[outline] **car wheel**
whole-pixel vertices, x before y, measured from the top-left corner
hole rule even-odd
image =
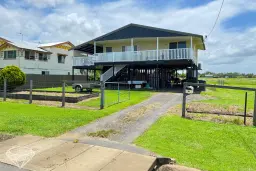
[[[77,93],[82,92],[82,87],[80,86],[76,86],[75,88],[75,92],[79,92]]]

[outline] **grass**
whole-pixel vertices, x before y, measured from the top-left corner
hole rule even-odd
[[[12,101],[10,102],[0,102],[0,109],[1,107],[0,116],[0,133],[8,133],[12,134],[17,135],[29,134],[42,136],[47,137],[52,137],[60,135],[79,126],[85,125],[92,121],[102,117],[106,116],[123,109],[127,107],[138,103],[146,99],[150,96],[150,92],[143,91],[145,92],[131,93],[131,100],[126,101],[106,108],[102,110],[81,110],[65,108],[51,107],[44,106],[40,106],[33,104],[29,105],[29,104],[16,103]],[[92,102],[88,101],[87,104],[93,103],[99,107],[99,99],[93,99]]]
[[[204,80],[208,83],[206,84],[218,84],[218,80],[224,80],[224,85],[234,86],[247,87],[256,88],[256,78],[198,78]]]
[[[221,105],[226,108],[228,106],[232,105],[236,105],[241,109],[239,110],[243,110],[245,101],[245,93],[246,91],[240,90],[223,89],[219,88],[207,88],[207,91],[202,93],[202,95],[210,96],[216,98],[204,101],[202,102]],[[222,80],[224,80],[225,85],[234,86],[245,87],[256,88],[256,79],[252,78],[253,79],[247,78],[222,78]],[[248,109],[253,109],[254,105],[255,92],[248,91]],[[207,84],[217,84],[219,79],[220,78],[206,78]]]
[[[52,87],[48,88],[36,88],[32,90],[40,90],[52,92],[52,91],[57,92],[62,92],[62,87]],[[71,87],[73,86],[66,86],[65,89],[66,92],[75,92],[75,90]]]
[[[140,101],[140,98],[145,99],[149,97],[150,95],[149,91],[130,91],[130,98],[132,101],[131,100],[129,100],[129,92],[125,90],[121,90],[119,96],[119,101],[123,103],[132,103],[131,105],[135,103],[131,102],[134,101]],[[114,105],[118,102],[118,91],[116,90],[105,90],[105,105],[106,107]],[[88,101],[78,103],[79,105],[91,107],[99,107],[100,103],[100,98],[96,98]]]
[[[231,124],[221,124],[202,121],[196,121],[184,119],[174,115],[168,115],[161,118],[147,131],[135,141],[135,144],[151,150],[156,153],[166,156],[175,158],[179,164],[197,168],[204,170],[219,171],[231,171],[235,170],[248,171],[256,170],[256,128],[250,127],[244,127]]]

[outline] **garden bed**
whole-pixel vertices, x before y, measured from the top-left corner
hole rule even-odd
[[[62,93],[58,92],[33,92],[32,95],[32,99],[35,100],[52,101],[57,101],[61,102],[62,100]],[[97,97],[100,95],[97,93],[88,94],[70,93],[65,93],[65,101],[69,103],[77,103],[84,100],[95,97]],[[15,99],[22,99],[29,100],[29,91],[21,91],[17,92],[7,93],[6,97],[8,98]],[[0,96],[3,96],[3,93],[0,93]]]

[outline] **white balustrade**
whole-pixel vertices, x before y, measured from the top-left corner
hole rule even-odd
[[[118,52],[98,53],[94,55],[90,55],[87,57],[74,57],[73,61],[73,65],[76,66],[85,66],[94,65],[94,63],[104,63],[119,62],[123,62],[144,61],[154,61],[173,60],[191,59],[195,62],[196,58],[195,58],[193,50],[189,48],[180,48],[178,49],[163,49],[155,50],[135,51]],[[157,54],[158,51],[158,56]]]

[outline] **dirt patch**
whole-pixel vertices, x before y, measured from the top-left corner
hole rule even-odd
[[[186,113],[186,118],[188,119],[204,121],[208,121],[217,123],[230,124],[244,125],[244,119],[243,117],[230,114],[229,115],[213,114],[205,112],[206,113],[187,112]],[[234,113],[236,113],[237,108],[235,107],[225,108],[221,108],[220,106],[212,104],[209,104],[207,105],[199,103],[198,105],[204,105],[204,110],[215,109],[217,109],[218,108],[213,106],[219,106],[217,107],[221,110],[219,111],[224,111],[228,110],[228,109]],[[181,111],[182,106],[181,105],[177,105],[169,109],[168,112],[169,115],[176,115],[181,116],[182,110]],[[252,117],[247,117],[246,120],[246,124],[247,126],[251,126],[253,122]],[[193,103],[189,103],[188,106],[194,106],[194,105],[199,102],[191,102]]]
[[[0,134],[0,142],[13,138],[15,137],[12,135],[4,134]]]
[[[192,113],[208,113],[212,114],[229,115],[233,115],[242,116],[244,115],[242,111],[241,113],[241,108],[238,106],[234,105],[230,105],[226,107],[225,107],[218,105],[203,103],[190,103],[187,108],[187,112]],[[252,116],[253,112],[252,110],[249,110],[247,113],[248,116]]]
[[[139,108],[127,113],[127,114],[122,120],[123,123],[126,123],[135,121],[139,118],[143,116],[149,111],[157,109],[161,107],[161,104],[159,103],[155,103],[145,106],[143,106]]]
[[[226,124],[226,123],[240,125],[244,125],[244,122],[243,117],[235,116],[229,115],[231,116],[224,115],[226,116],[220,115],[204,114],[192,113],[188,113],[187,115],[186,113],[186,118],[196,120],[205,121],[209,121],[217,123],[221,123]],[[247,118],[246,120],[246,124],[247,126],[251,126],[253,122],[252,118]]]
[[[62,103],[63,102],[53,101],[47,101],[33,100],[33,104],[36,104],[42,106],[58,107],[61,107]],[[81,109],[90,110],[99,110],[99,108],[90,107],[83,105],[85,106],[80,105],[76,103],[67,103],[66,101],[65,106],[65,108]],[[86,99],[86,101],[90,100],[92,99]]]
[[[119,133],[118,131],[111,129],[109,130],[102,130],[95,132],[91,132],[86,135],[93,137],[107,138],[111,135]]]

